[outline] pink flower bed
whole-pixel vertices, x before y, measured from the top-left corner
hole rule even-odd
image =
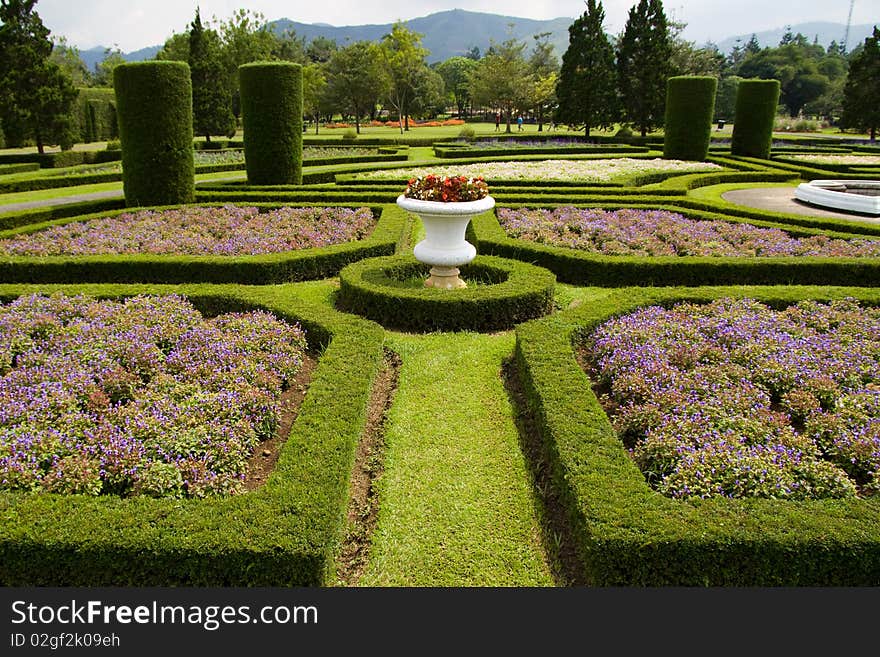
[[[807,300],[778,312],[756,301],[723,299],[706,305],[680,304],[671,309],[647,307],[599,326],[584,343],[602,399],[616,429],[651,484],[659,491],[675,498],[726,496],[807,499],[877,495],[880,490],[880,309],[861,307],[852,299],[823,304]]]
[[[299,371],[306,347],[304,332],[296,325],[289,325],[264,312],[233,313],[206,320],[185,298],[140,296],[120,302],[56,295],[50,296],[22,296],[0,310],[0,489],[93,494],[189,496],[237,492],[244,477],[247,462],[257,443],[274,435],[282,391]]]
[[[500,223],[510,237],[605,255],[661,256],[725,256],[748,257],[793,256],[859,257],[880,257],[880,240],[853,239],[848,240],[819,236],[795,238],[777,228],[761,228],[746,224],[721,221],[691,220],[673,212],[655,210],[623,209],[613,211],[561,207],[552,210],[540,209],[499,209],[497,215]]]
[[[255,255],[327,246],[361,239],[370,234],[376,222],[369,208],[298,208],[284,207],[260,214],[257,208],[227,205],[223,207],[189,207],[160,211],[147,210],[55,226],[34,233],[24,234],[0,241],[0,254],[27,256],[133,254],[217,255]]]

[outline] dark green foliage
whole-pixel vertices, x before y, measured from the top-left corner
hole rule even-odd
[[[45,145],[59,144],[64,151],[73,147],[75,136],[70,114],[77,93],[72,83],[57,64],[50,60],[53,45],[47,29],[34,9],[37,0],[1,0],[0,5],[0,115],[4,128],[6,141],[11,145],[20,145],[29,138],[34,140],[41,154]]]
[[[711,134],[717,81],[715,77],[701,76],[677,76],[668,79],[665,121],[664,158],[672,159],[705,161],[707,155]]]
[[[552,271],[560,281],[571,284],[601,287],[752,284],[757,285],[791,284],[806,285],[880,285],[880,258],[862,258],[774,257],[612,256],[593,254],[578,250],[509,238],[492,214],[484,214],[471,221],[478,252],[529,262]],[[707,212],[655,205],[649,208],[677,211],[693,219],[737,221],[734,217]],[[785,226],[788,233],[797,236],[819,234],[823,231]],[[769,227],[773,225],[767,221],[739,220],[757,226]],[[604,204],[605,209],[614,209],[620,205]]]
[[[5,175],[29,172],[37,171],[41,168],[38,163],[22,163],[18,164],[0,164],[0,175]]]
[[[617,435],[592,390],[590,380],[576,362],[573,347],[579,335],[615,315],[653,304],[670,305],[680,300],[707,301],[724,296],[757,298],[777,308],[804,299],[824,300],[854,296],[870,304],[880,304],[880,293],[862,288],[736,287],[726,288],[632,288],[613,291],[571,310],[517,327],[516,358],[530,409],[537,423],[554,483],[569,515],[585,579],[596,586],[877,586],[880,582],[880,508],[874,500],[811,502],[712,499],[691,503],[669,499],[651,490]]]
[[[4,302],[22,294],[60,290],[102,297],[176,293],[186,295],[203,312],[214,314],[260,307],[288,321],[299,321],[306,330],[311,349],[322,354],[305,399],[273,473],[261,489],[235,496],[187,500],[72,496],[0,493],[0,584],[7,586],[312,586],[333,584],[335,551],[343,537],[351,471],[357,444],[363,429],[372,383],[382,358],[383,330],[374,324],[302,302],[286,287],[271,288],[199,286],[182,287],[114,286],[42,286],[38,288],[4,285],[0,290]]]
[[[857,128],[869,131],[872,142],[876,139],[877,131],[880,126],[880,30],[875,26],[871,37],[866,38],[863,46],[852,59],[844,89],[843,114],[840,122],[846,127]]]
[[[106,162],[117,161],[121,159],[121,153],[117,151],[64,151],[64,152],[42,153],[0,153],[0,164],[27,163],[38,163],[41,168],[60,168],[84,164],[94,164]]]
[[[772,133],[780,91],[780,84],[778,80],[765,80],[751,79],[740,81],[737,92],[736,109],[731,147],[731,154],[768,159],[772,142]]]
[[[53,221],[59,219],[81,215],[88,213],[105,212],[122,208],[125,202],[121,199],[100,199],[52,206],[48,206],[0,214],[0,230],[14,229],[23,226]]]
[[[236,121],[232,111],[232,94],[228,84],[228,78],[221,57],[221,46],[219,37],[215,31],[210,29],[205,30],[201,22],[198,7],[189,34],[189,62],[191,73],[193,101],[193,129],[195,134],[203,136],[210,142],[210,135],[233,136],[236,129]]]
[[[642,138],[646,136],[648,131],[662,126],[665,112],[666,81],[672,72],[671,62],[672,50],[667,22],[661,0],[640,0],[638,4],[630,9],[624,32],[618,43],[617,58],[617,77],[625,121],[640,130]]]
[[[266,285],[294,281],[319,279],[334,276],[347,264],[366,258],[393,254],[405,223],[405,215],[394,206],[385,210],[372,234],[365,239],[331,246],[275,254],[248,256],[194,256],[138,255],[19,257],[0,256],[0,280],[7,282],[30,283],[58,283],[65,282],[88,283],[236,283],[255,285]],[[48,223],[36,224],[44,216],[24,214],[31,218],[30,225],[2,235],[8,237],[17,233],[34,232],[53,225],[121,214],[117,211],[69,217]],[[25,226],[11,217],[6,220],[9,226]],[[248,204],[267,209],[279,206],[253,203]]]
[[[337,301],[340,308],[376,321],[389,328],[417,332],[471,330],[476,331],[490,331],[508,329],[521,322],[545,315],[551,310],[555,278],[550,272],[522,262],[479,256],[471,263],[461,267],[461,276],[472,281],[467,289],[441,290],[424,287],[423,282],[427,277],[429,267],[409,256],[393,256],[360,261],[348,266],[340,272],[340,288]]]
[[[186,63],[171,61],[151,61],[119,65],[114,70],[114,82],[122,153],[124,193],[128,206],[168,205],[192,202],[194,192],[194,180],[192,102],[192,87],[189,67]]]
[[[584,126],[585,134],[589,138],[591,128],[610,128],[619,117],[614,51],[603,28],[604,12],[601,2],[587,0],[587,10],[569,26],[569,46],[563,56],[560,74],[556,89],[556,94],[559,102],[556,117],[557,122]]]
[[[285,184],[302,184],[302,65],[287,62],[257,62],[241,66],[239,70],[242,108],[242,119],[245,141],[244,149],[249,183],[256,185]]]
[[[86,143],[111,140],[118,137],[118,130],[116,114],[115,97],[113,89],[91,88],[79,88],[76,109],[75,122],[78,132],[78,141]]]

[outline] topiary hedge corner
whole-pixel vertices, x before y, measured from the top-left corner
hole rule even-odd
[[[461,275],[470,287],[456,290],[440,290],[424,287],[423,282],[428,274],[429,266],[419,262],[410,254],[364,260],[347,266],[340,273],[340,288],[336,302],[340,309],[372,319],[389,328],[415,332],[471,330],[476,331],[490,331],[508,329],[521,322],[545,315],[552,309],[555,277],[551,272],[525,263],[488,256],[479,256],[469,264],[461,267]]]
[[[750,79],[741,81],[738,86],[736,100],[734,125],[730,152],[734,155],[746,156],[765,159],[769,158],[772,141],[772,133],[780,91],[780,84],[778,80],[766,80]]]
[[[322,352],[307,393],[275,469],[262,489],[233,496],[186,499],[123,498],[50,494],[0,493],[0,585],[15,586],[326,586],[334,583],[336,551],[344,533],[350,478],[356,447],[364,426],[373,380],[382,360],[383,330],[374,324],[300,301],[289,287],[199,286],[0,286],[0,298],[8,300],[22,294],[60,292],[112,298],[141,294],[183,294],[205,313],[264,309],[287,321],[299,321],[307,331],[311,348]]]
[[[142,206],[181,204],[192,202],[194,194],[194,163],[192,151],[193,134],[192,113],[192,89],[189,66],[185,62],[165,61],[149,61],[118,65],[114,70],[114,82],[123,164],[123,185],[127,206]]]
[[[675,76],[668,79],[666,103],[664,147],[664,158],[670,159],[704,161],[707,157],[714,111],[717,82],[716,78],[705,76]]]
[[[880,585],[880,499],[793,501],[765,499],[708,499],[692,501],[676,501],[652,490],[624,447],[591,388],[591,382],[576,361],[573,343],[582,334],[608,319],[646,305],[670,305],[679,301],[706,302],[723,296],[752,297],[778,308],[807,298],[821,301],[852,296],[874,305],[880,303],[880,293],[875,289],[823,287],[704,287],[599,291],[579,307],[517,327],[516,359],[531,410],[537,422],[554,482],[573,524],[573,532],[585,578],[590,584],[608,586],[871,586]]]
[[[249,184],[257,185],[286,184],[302,184],[302,151],[303,139],[302,128],[303,94],[301,65],[288,62],[255,62],[239,66],[242,121],[244,132],[244,150]]]

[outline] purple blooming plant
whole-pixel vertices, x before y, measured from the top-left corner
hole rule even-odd
[[[164,211],[145,210],[81,222],[66,223],[35,232],[0,240],[0,253],[7,255],[32,256],[130,254],[222,255],[235,256],[274,253],[326,246],[362,239],[370,234],[376,222],[369,208],[300,208],[284,207],[262,213],[257,208],[229,205],[222,207],[186,207]]]
[[[198,496],[239,491],[250,455],[259,442],[274,435],[282,392],[300,369],[307,344],[301,327],[287,324],[265,312],[231,313],[207,320],[181,296],[138,296],[119,302],[56,294],[24,296],[0,308],[0,489],[92,494]]]
[[[724,496],[811,499],[875,495],[880,488],[880,308],[862,308],[853,298],[824,304],[807,300],[777,312],[754,300],[723,299],[704,305],[682,303],[670,309],[647,307],[599,326],[585,341],[601,400],[634,459],[656,490],[676,498]]]
[[[854,239],[838,239],[820,235],[797,239],[778,228],[762,228],[743,223],[688,219],[677,213],[657,210],[622,209],[613,211],[560,207],[553,209],[517,209],[499,208],[496,216],[509,237],[605,255],[652,256],[712,256],[749,257],[794,256],[857,257],[880,257],[880,240]]]

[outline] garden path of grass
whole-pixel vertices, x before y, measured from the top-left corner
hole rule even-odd
[[[470,333],[442,333],[419,336],[388,332],[385,344],[403,358],[398,387],[387,421],[385,470],[379,481],[379,515],[368,564],[360,585],[374,586],[547,586],[555,584],[542,546],[539,514],[514,420],[514,414],[500,376],[502,360],[513,352],[514,334],[485,335]]]

